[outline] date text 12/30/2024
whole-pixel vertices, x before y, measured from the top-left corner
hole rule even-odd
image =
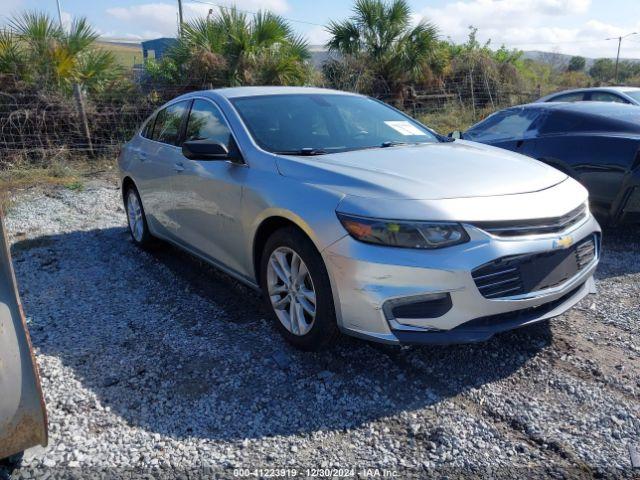
[[[399,478],[399,472],[390,469],[370,468],[304,468],[300,469],[294,468],[238,468],[233,471],[234,477],[245,478],[344,478]]]

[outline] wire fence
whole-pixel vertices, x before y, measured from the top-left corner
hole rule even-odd
[[[195,88],[190,86],[138,84],[126,91],[87,94],[78,92],[80,98],[58,92],[25,87],[18,84],[4,81],[0,85],[0,169],[5,169],[21,163],[46,164],[54,157],[95,156],[115,156],[120,146],[130,138],[145,119],[158,107],[172,98]],[[467,122],[473,122],[490,112],[511,105],[529,102],[539,97],[539,91],[523,92],[500,86],[489,88],[480,81],[474,82],[464,80],[421,90],[409,89],[398,96],[385,93],[376,96],[418,118],[425,117],[437,120],[439,115],[452,115],[456,121],[463,114]]]

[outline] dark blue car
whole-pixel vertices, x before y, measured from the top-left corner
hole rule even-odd
[[[605,222],[611,224],[640,221],[640,107],[606,102],[578,102],[574,103],[537,103],[512,107],[493,114],[459,135],[464,139],[492,145],[530,156],[555,167],[580,181],[589,191],[592,211]]]

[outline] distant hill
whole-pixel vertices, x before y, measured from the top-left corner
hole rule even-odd
[[[524,58],[540,62],[549,64],[555,67],[562,68],[566,67],[569,63],[570,59],[575,55],[571,55],[554,52],[534,51],[524,51]],[[585,57],[586,63],[586,69],[588,69],[592,66],[596,59],[594,58]],[[630,58],[621,58],[620,60],[635,62],[640,62],[640,59]],[[614,59],[616,57],[608,57]]]
[[[124,66],[133,66],[134,62],[138,63],[142,63],[142,51],[140,42],[130,42],[122,40],[105,40],[98,41],[98,43],[114,52],[119,62]],[[573,55],[552,52],[536,51],[524,51],[524,58],[549,64],[559,69],[565,69]],[[334,55],[330,54],[324,45],[310,45],[311,63],[318,68]],[[585,57],[586,61],[586,68],[589,69],[596,59]],[[640,59],[624,58],[620,60],[626,60],[640,63]]]

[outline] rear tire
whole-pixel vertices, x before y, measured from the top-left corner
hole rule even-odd
[[[125,209],[129,228],[129,232],[135,244],[143,248],[150,246],[153,242],[153,238],[149,230],[144,210],[140,196],[135,186],[131,185],[127,187],[123,197]]]
[[[329,347],[336,341],[339,331],[336,321],[332,292],[328,275],[323,259],[311,241],[305,234],[295,227],[285,227],[273,233],[266,242],[262,253],[260,269],[260,283],[267,306],[275,318],[277,327],[285,339],[296,348],[306,351],[318,351]]]

